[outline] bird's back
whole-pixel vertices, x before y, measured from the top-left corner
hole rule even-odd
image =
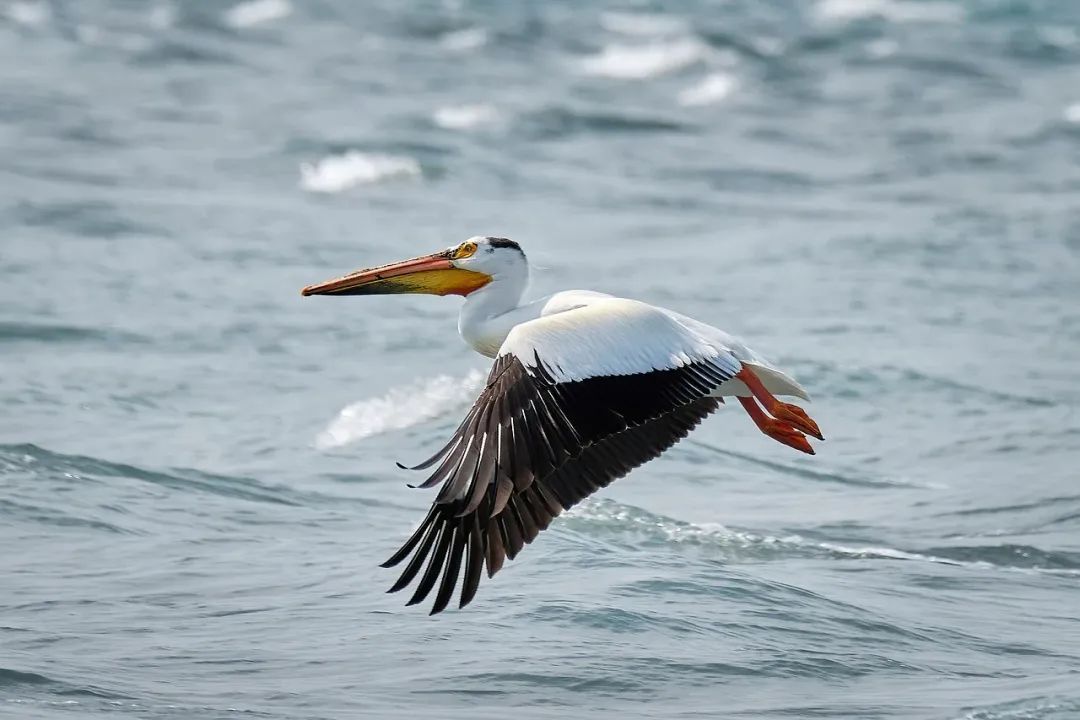
[[[650,306],[670,318],[705,342],[715,347],[729,352],[742,363],[749,366],[762,381],[768,390],[776,394],[789,395],[809,400],[806,390],[796,381],[739,338],[714,326],[662,306]],[[540,318],[595,304],[625,299],[605,293],[587,290],[570,290],[558,292],[537,302],[541,309]],[[724,394],[749,396],[749,391],[738,381],[734,381],[725,390]]]

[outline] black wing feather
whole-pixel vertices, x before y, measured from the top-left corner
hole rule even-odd
[[[417,467],[439,466],[421,487],[444,483],[426,519],[384,566],[393,566],[412,556],[391,592],[407,587],[427,564],[409,605],[423,601],[439,583],[431,614],[447,607],[460,578],[460,608],[473,601],[485,567],[490,578],[538,536],[559,514],[670,447],[720,406],[721,401],[708,395],[733,376],[723,363],[704,360],[677,368],[633,375],[600,377],[560,383],[538,356],[535,367],[526,368],[515,356],[505,355],[496,360],[484,390],[449,442],[438,453]]]

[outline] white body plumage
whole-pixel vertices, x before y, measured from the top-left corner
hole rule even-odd
[[[490,274],[492,281],[468,295],[460,312],[458,327],[462,338],[479,353],[491,358],[512,353],[528,366],[539,353],[562,380],[580,380],[593,376],[634,374],[680,367],[696,358],[729,358],[733,375],[741,364],[750,367],[771,393],[809,399],[805,390],[793,379],[770,364],[741,341],[721,330],[668,309],[589,290],[566,290],[526,304],[519,304],[528,283],[528,264],[521,251],[505,250],[500,252],[483,238],[473,238],[481,247],[471,258],[456,262],[460,267]],[[715,396],[750,396],[750,390],[737,378],[716,389]]]

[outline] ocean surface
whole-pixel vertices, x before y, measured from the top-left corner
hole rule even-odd
[[[0,0],[0,717],[289,720],[511,718],[1073,720],[1080,715],[1080,7],[1070,0],[788,0],[547,2],[346,0]],[[742,336],[802,381],[828,441],[806,457],[762,436],[737,405],[728,404],[683,443],[560,519],[465,608],[433,617],[386,592],[397,573],[377,567],[407,537],[433,497],[393,464],[424,459],[448,436],[481,386],[488,366],[456,334],[457,297],[300,298],[298,288],[357,268],[435,251],[479,233],[518,239],[534,265],[532,295],[585,287],[665,305]]]

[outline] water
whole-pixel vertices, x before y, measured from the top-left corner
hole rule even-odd
[[[1080,183],[1080,5],[1064,0],[857,0],[628,3],[164,2],[0,0],[0,716],[7,718],[637,718],[1055,720],[1080,717]],[[426,458],[457,424],[487,368],[455,334],[456,298],[300,298],[298,288],[350,269],[439,249],[478,233],[517,238],[535,263],[534,294],[581,286],[664,304],[747,337],[805,383],[828,441],[810,458],[761,437],[738,407],[727,406],[683,443],[564,518],[490,583],[467,610],[432,617],[383,592],[397,575],[376,567],[403,540],[430,501],[393,462]]]

